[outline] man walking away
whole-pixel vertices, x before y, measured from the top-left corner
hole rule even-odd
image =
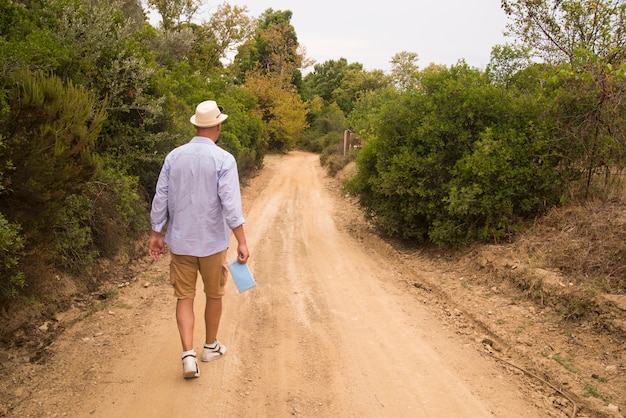
[[[222,312],[222,300],[228,275],[226,264],[226,255],[232,231],[238,243],[237,256],[238,263],[247,263],[249,256],[243,225],[245,221],[242,210],[239,180],[236,162],[232,155],[216,145],[223,123],[228,117],[215,101],[209,100],[199,104],[190,120],[196,129],[196,134],[190,142],[174,149],[166,157],[159,176],[151,212],[151,235],[149,249],[151,257],[157,262],[165,252],[165,243],[169,246],[171,255],[170,278],[177,299],[176,317],[182,345],[183,376],[187,378],[198,377],[200,373],[193,344],[194,318],[193,307],[198,271],[202,277],[206,299],[204,318],[206,333],[201,360],[206,362],[223,357],[227,348],[216,339]],[[166,228],[165,237],[161,234]]]

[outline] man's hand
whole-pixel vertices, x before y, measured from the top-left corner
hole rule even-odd
[[[240,225],[232,230],[234,235],[238,242],[237,253],[237,262],[240,264],[245,264],[248,260],[249,256],[249,252],[246,241],[243,225]]]
[[[149,251],[151,258],[155,261],[160,261],[160,256],[165,254],[165,246],[163,238],[161,234],[155,231],[152,231],[151,234],[149,246]]]
[[[246,263],[249,257],[249,252],[246,244],[245,243],[241,244],[241,242],[238,246],[237,251],[237,259],[238,263],[242,264]]]

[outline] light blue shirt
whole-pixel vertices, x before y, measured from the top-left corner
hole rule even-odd
[[[230,239],[230,230],[244,224],[245,220],[242,213],[239,178],[235,159],[231,154],[219,147],[209,138],[196,136],[188,143],[172,150],[166,157],[158,179],[151,212],[151,226],[154,231],[159,232],[168,224],[165,238],[165,242],[174,254],[202,257],[215,254],[228,248]]]

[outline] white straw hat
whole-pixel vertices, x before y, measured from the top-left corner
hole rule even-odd
[[[222,123],[229,116],[221,112],[225,111],[222,107],[217,105],[215,101],[210,100],[201,102],[196,108],[196,113],[190,118],[190,122],[195,126],[200,127],[212,127]]]

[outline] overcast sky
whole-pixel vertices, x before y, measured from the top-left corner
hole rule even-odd
[[[500,7],[501,0],[315,0],[226,0],[230,5],[247,6],[250,16],[257,17],[269,8],[276,10],[291,10],[293,14],[291,23],[295,29],[300,44],[306,48],[307,56],[319,63],[344,57],[350,63],[359,62],[368,70],[380,69],[388,72],[390,68],[389,62],[394,54],[402,51],[415,52],[419,55],[418,66],[422,69],[431,63],[451,65],[463,58],[469,65],[483,69],[488,64],[492,47],[511,41],[502,35],[508,20]],[[207,0],[203,9],[207,15],[198,19],[205,22],[221,1]]]

